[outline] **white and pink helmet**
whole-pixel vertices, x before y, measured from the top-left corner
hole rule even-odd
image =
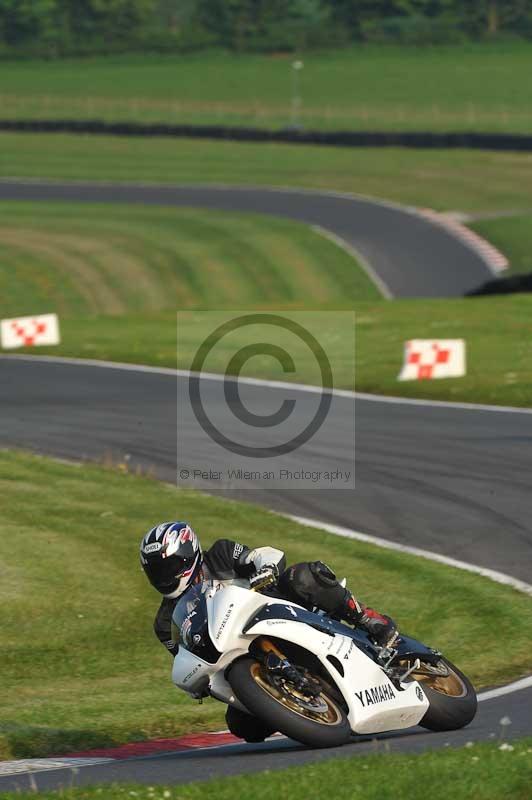
[[[192,528],[185,522],[164,522],[151,529],[143,538],[140,547],[140,559],[142,567],[152,585],[162,594],[166,597],[174,599],[183,594],[194,582],[201,568],[202,562],[202,551],[198,538]]]

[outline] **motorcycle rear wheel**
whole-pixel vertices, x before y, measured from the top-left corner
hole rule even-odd
[[[311,747],[322,748],[340,746],[349,740],[351,731],[345,710],[334,700],[324,692],[320,693],[316,703],[317,711],[312,710],[311,703],[298,696],[296,691],[284,690],[271,679],[265,666],[251,657],[245,657],[236,662],[229,673],[228,680],[235,695],[246,707],[252,713],[268,725],[289,737]]]
[[[430,703],[429,709],[419,724],[423,727],[435,731],[445,731],[463,728],[471,722],[477,712],[477,699],[475,689],[467,677],[454,664],[442,657],[437,665],[423,664],[421,671],[412,673],[412,679],[419,681]]]

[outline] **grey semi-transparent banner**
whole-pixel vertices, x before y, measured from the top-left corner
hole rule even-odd
[[[202,489],[233,489],[239,493],[247,489],[353,489],[355,484],[355,404],[352,394],[355,384],[355,316],[353,311],[182,311],[177,314],[177,484]]]

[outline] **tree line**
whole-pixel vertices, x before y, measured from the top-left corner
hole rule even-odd
[[[302,50],[313,47],[341,47],[357,41],[385,43],[430,44],[513,37],[532,38],[532,0],[0,0],[0,55],[9,55],[54,57],[131,51],[184,52],[219,46],[234,51],[274,52]]]

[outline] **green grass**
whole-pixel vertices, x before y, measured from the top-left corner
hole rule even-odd
[[[376,753],[368,756],[339,757],[282,770],[275,770],[178,786],[119,784],[38,793],[43,800],[93,800],[103,794],[110,800],[122,800],[133,797],[143,800],[202,800],[207,796],[214,796],[220,800],[249,797],[259,800],[315,800],[324,796],[325,787],[333,787],[336,800],[425,800],[429,794],[441,800],[502,800],[529,800],[532,780],[532,739],[528,738],[514,743],[509,750],[501,750],[498,742],[457,749],[453,748],[416,754],[390,754],[380,747]],[[4,800],[34,800],[35,793],[5,793]]]
[[[53,134],[5,134],[0,134],[0,177],[41,178],[106,181],[147,181],[167,183],[215,183],[296,186],[361,193],[413,205],[474,212],[529,209],[532,183],[532,153],[502,153],[460,150],[358,149],[291,145],[220,142],[180,139],[157,139],[81,136]]]
[[[510,260],[510,270],[502,274],[532,272],[532,213],[478,221],[469,226],[486,238],[500,249]]]
[[[217,307],[263,303],[337,303],[345,298],[378,299],[379,292],[353,258],[335,244],[306,225],[275,217],[199,210],[118,205],[44,204],[0,203],[0,246],[3,252],[0,267],[0,303],[3,316],[20,315],[50,308],[62,316],[78,314],[116,314],[202,306]]]
[[[532,88],[528,77],[532,67],[532,54],[528,42],[505,44],[472,44],[450,47],[362,46],[338,52],[307,54],[300,75],[302,102],[301,122],[307,128],[386,130],[474,130],[530,132],[532,125]],[[102,118],[112,120],[128,120],[283,127],[291,122],[292,56],[203,53],[182,57],[132,56],[44,62],[3,62],[0,78],[0,97],[3,118]]]
[[[0,758],[18,758],[70,751],[195,730],[220,729],[223,707],[212,700],[200,706],[171,686],[170,659],[153,635],[152,622],[159,600],[138,566],[138,543],[143,532],[160,519],[190,518],[206,546],[225,531],[253,547],[265,543],[285,549],[289,562],[322,557],[343,572],[365,601],[393,614],[402,629],[439,648],[469,674],[478,687],[524,675],[532,667],[530,598],[480,577],[431,562],[308,529],[253,506],[210,497],[161,484],[149,479],[88,465],[81,468],[38,457],[2,451],[0,455],[0,492],[4,507],[0,523],[1,603],[3,610],[1,669],[2,677],[2,720],[0,724]]]
[[[532,296],[515,295],[509,297],[433,300],[404,300],[391,303],[375,302],[344,303],[344,308],[356,308],[356,388],[360,391],[448,400],[529,406],[532,395]],[[66,318],[62,321],[63,343],[57,347],[32,349],[32,353],[104,359],[176,367],[176,314],[165,313],[156,315],[126,315],[122,317]],[[396,382],[403,356],[403,342],[412,338],[464,338],[467,343],[468,374],[464,377],[431,381]],[[330,329],[330,314],[326,314],[327,326],[321,332],[319,338],[334,356],[337,387],[352,388],[352,330],[345,320]],[[211,329],[209,320],[200,314],[191,316],[185,335],[180,337],[178,367],[188,368],[199,344]],[[291,376],[282,372],[276,361],[251,359],[243,373],[265,378],[289,380]],[[309,358],[296,364],[295,381],[311,383],[317,381],[315,365]],[[208,365],[209,371],[225,371],[229,349],[221,347],[214,350]]]

